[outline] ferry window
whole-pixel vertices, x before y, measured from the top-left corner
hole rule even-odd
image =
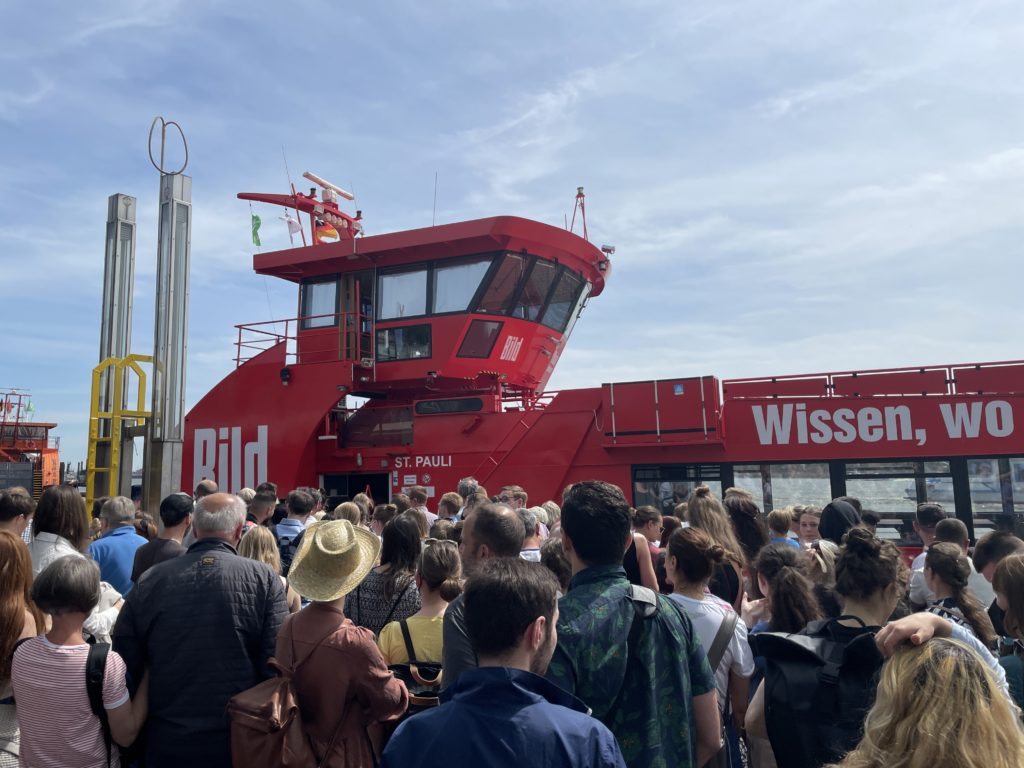
[[[733,469],[734,475],[734,486],[747,491],[751,494],[754,502],[761,509],[766,512],[775,507],[766,507],[765,501],[766,495],[771,502],[770,475],[770,469],[763,474],[761,465],[735,465]]]
[[[413,424],[412,409],[407,406],[397,407],[377,407],[369,408],[364,406],[356,411],[343,425],[341,436],[342,447],[370,447],[404,445],[410,445],[413,441]]]
[[[417,415],[440,415],[457,413],[480,412],[483,408],[483,400],[479,398],[461,398],[457,399],[451,399],[422,401],[415,404],[415,411]]]
[[[491,259],[487,258],[474,261],[436,267],[434,282],[433,313],[439,313],[465,311],[469,306],[490,266]]]
[[[385,273],[380,276],[378,311],[378,319],[382,320],[421,316],[427,314],[427,268],[395,273]]]
[[[565,331],[570,315],[574,309],[583,283],[582,279],[573,272],[563,270],[542,319],[543,324],[560,332]]]
[[[953,511],[953,485],[948,461],[916,462],[906,461],[847,463],[846,468],[846,493],[861,500],[862,507],[880,513],[881,519],[878,529],[879,538],[888,538],[901,547],[920,547],[923,542],[913,529],[918,504],[928,502],[940,503],[951,515]]]
[[[694,489],[700,485],[708,485],[714,494],[721,498],[722,490],[719,465],[678,465],[643,467],[635,467],[633,475],[633,490],[634,506],[650,505],[660,510],[662,514],[675,515],[675,508],[688,500]]]
[[[832,498],[828,463],[793,463],[789,464],[740,465],[734,467],[734,486],[750,491],[764,512],[795,505],[825,506]]]
[[[427,358],[431,358],[431,325],[417,325],[397,328],[381,329],[377,331],[376,342],[376,351],[377,362],[385,362],[401,360]]]
[[[557,265],[552,262],[537,259],[523,288],[512,312],[513,316],[533,321],[539,320],[540,315],[557,273]]]
[[[528,262],[524,256],[510,253],[504,256],[498,268],[493,274],[476,309],[477,312],[501,314],[505,313],[518,287],[525,272]]]
[[[328,281],[310,282],[303,284],[302,290],[301,329],[307,329],[329,327],[337,324],[337,305],[338,287],[336,279]]]
[[[503,323],[498,321],[474,320],[470,325],[456,356],[466,358],[488,358],[491,354]]]
[[[1024,505],[1024,457],[998,458],[967,459],[967,471],[974,522],[974,534],[977,539],[993,530],[1008,531],[1020,536],[1024,531],[1024,519],[1019,519],[1016,513],[1018,507]]]

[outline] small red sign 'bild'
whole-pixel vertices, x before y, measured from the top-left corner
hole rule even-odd
[[[1024,441],[1015,429],[1016,421],[1024,417],[1024,402],[1019,398],[992,399],[919,397],[874,399],[840,398],[823,401],[733,401],[726,404],[724,410],[725,433],[730,454],[742,453],[749,447],[751,459],[783,459],[797,456],[821,458],[891,457],[903,455],[977,455],[1024,450]]]

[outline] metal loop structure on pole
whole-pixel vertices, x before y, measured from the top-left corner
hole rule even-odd
[[[179,124],[174,121],[168,121],[158,115],[153,120],[149,133],[148,146],[149,158],[153,166],[163,175],[180,175],[187,167],[189,158],[187,140]],[[178,132],[182,140],[184,151],[184,161],[179,169],[172,171],[165,170],[165,155],[167,128],[172,125]],[[153,154],[153,133],[158,121],[161,125],[160,144],[160,159],[158,164]]]

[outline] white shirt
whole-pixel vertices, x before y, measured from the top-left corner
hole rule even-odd
[[[924,574],[924,552],[914,560],[914,569],[911,577],[909,599],[913,605],[930,605],[936,598],[933,592],[928,588]],[[976,570],[970,558],[968,557],[971,573],[968,579],[968,588],[984,607],[988,607],[995,599],[995,594],[992,586],[985,577]]]
[[[750,677],[754,671],[754,659],[749,645],[746,626],[742,620],[737,620],[733,635],[728,644],[718,668],[714,671],[720,709],[724,710],[728,694],[728,682],[729,672],[741,677]],[[727,614],[734,612],[732,607],[719,598],[709,594],[701,601],[674,593],[669,596],[686,611],[706,652],[710,651],[716,635]]]
[[[109,642],[113,627],[120,610],[112,606],[122,597],[110,584],[101,581],[101,594],[100,601],[84,622],[84,631],[92,636],[98,642]],[[33,566],[33,577],[37,576],[48,566],[59,558],[69,555],[86,558],[86,555],[76,549],[69,541],[58,535],[46,532],[40,532],[33,538],[29,548]]]
[[[48,566],[59,558],[69,555],[84,557],[83,553],[78,550],[66,539],[56,534],[47,532],[40,532],[33,539],[29,546],[29,550],[32,561],[33,578],[37,576]]]

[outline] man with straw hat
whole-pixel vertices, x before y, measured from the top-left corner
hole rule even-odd
[[[345,596],[363,580],[379,556],[381,543],[370,531],[355,527],[347,520],[315,521],[306,530],[289,572],[289,584],[312,604],[287,618],[278,637],[275,658],[294,672],[293,679],[306,731],[316,752],[327,768],[346,765],[374,765],[374,756],[366,727],[398,717],[406,711],[409,696],[403,683],[388,670],[371,631],[355,625],[344,614]]]

